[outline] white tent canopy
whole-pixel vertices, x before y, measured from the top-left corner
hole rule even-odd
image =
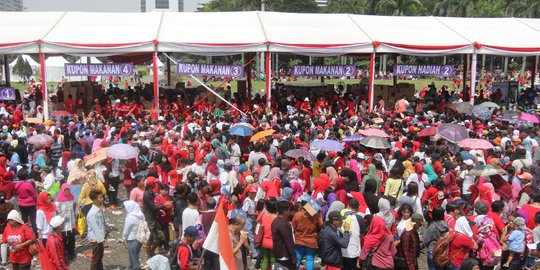
[[[50,56],[52,57],[48,57],[45,61],[46,73],[45,71],[46,81],[49,82],[57,82],[61,81],[65,74],[65,70],[64,65],[67,63],[69,63],[64,57],[60,56]]]
[[[86,63],[84,64],[88,63],[88,57],[81,57],[75,62],[78,63]],[[103,62],[98,59],[99,58],[94,57],[90,57],[90,63],[95,63],[100,64]]]
[[[158,75],[160,75],[160,76],[165,74],[165,66],[162,61],[158,58],[156,58],[156,60],[158,71]],[[150,66],[150,75],[153,75],[153,62]]]
[[[13,69],[16,64],[18,57],[21,57],[24,61],[28,61],[28,62],[32,69],[34,73],[39,72],[40,68],[40,64],[28,55],[24,54],[19,56],[13,61],[9,64],[10,74],[10,79],[13,81],[21,81],[24,79],[19,76],[13,73]]]
[[[409,17],[338,14],[317,14],[258,12],[177,13],[164,11],[147,13],[40,12],[0,12],[3,19],[0,23],[0,54],[43,53],[47,54],[98,55],[108,55],[159,51],[211,55],[220,55],[250,52],[269,52],[322,55],[363,54],[372,52],[423,55],[473,54],[506,55],[540,55],[540,19],[494,18]]]

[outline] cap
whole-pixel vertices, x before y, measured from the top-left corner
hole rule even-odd
[[[303,100],[305,101],[309,101],[309,98],[307,97]]]
[[[24,221],[23,221],[20,213],[16,210],[11,210],[8,215],[7,218],[7,220],[13,220],[19,223],[20,224],[24,224]]]
[[[246,189],[247,192],[249,193],[253,193],[258,191],[258,189],[254,184],[250,184]]]
[[[524,218],[520,217],[516,217],[518,218],[515,218],[514,223],[515,224],[521,228],[519,229],[525,229],[526,225]]]
[[[446,160],[444,163],[444,168],[448,170],[451,170],[455,168],[455,164],[451,161],[450,160]]]
[[[532,180],[533,178],[532,174],[531,174],[528,172],[524,172],[522,173],[517,175],[518,178],[524,180]]]
[[[411,216],[411,220],[415,223],[424,223],[424,219],[422,215],[418,213],[413,213]]]
[[[50,225],[52,228],[56,228],[60,226],[64,223],[65,220],[64,217],[60,216],[55,216],[51,219],[50,224]]]
[[[335,220],[343,220],[347,218],[343,216],[342,216],[340,212],[338,211],[333,211],[328,214],[328,220],[332,221]]]
[[[474,161],[470,159],[467,159],[463,161],[466,165],[470,166],[474,166]]]
[[[457,197],[459,198],[453,198],[455,199],[451,202],[458,205],[461,204],[466,204],[466,201],[461,198]]]
[[[196,227],[192,226],[188,226],[184,231],[184,236],[196,237],[194,238],[199,239],[200,239],[199,233]]]
[[[146,180],[145,186],[151,186],[159,181],[158,180],[158,179],[154,177],[148,177]]]

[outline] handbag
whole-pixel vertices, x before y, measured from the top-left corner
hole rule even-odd
[[[365,266],[364,269],[369,270],[371,270],[373,266],[372,263],[373,258],[373,254],[376,253],[382,244],[384,242],[381,242],[377,247],[376,249],[369,253],[364,261],[363,265]]]
[[[136,235],[136,240],[143,244],[147,242],[150,238],[150,235],[151,233],[148,226],[147,222],[143,219],[139,221],[139,224],[138,229]]]
[[[77,232],[82,236],[86,231],[86,229],[87,225],[85,216],[81,213],[79,213],[77,219]]]
[[[257,247],[261,246],[264,236],[264,226],[259,223],[256,227],[254,239],[254,245]]]

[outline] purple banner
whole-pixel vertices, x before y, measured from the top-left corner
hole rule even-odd
[[[355,65],[294,65],[291,69],[291,75],[298,77],[316,77],[320,76],[339,77],[349,77],[356,76],[356,72],[357,70]]]
[[[114,63],[112,64],[65,64],[65,76],[130,76],[134,74],[134,69],[132,63]]]
[[[399,76],[403,75],[426,76],[436,76],[443,77],[452,76],[454,73],[454,65],[414,65],[402,64],[398,64],[394,66],[394,70],[393,74]]]
[[[194,63],[189,63],[177,62],[177,69],[176,73],[179,74],[197,75],[210,76],[236,77],[244,77],[244,69],[243,65],[236,65],[216,64]]]
[[[16,91],[17,91],[16,89],[9,87],[0,87],[0,100],[15,100],[16,98],[15,90]]]

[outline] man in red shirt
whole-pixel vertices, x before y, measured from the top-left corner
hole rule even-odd
[[[74,114],[75,110],[74,107],[74,103],[72,95],[68,95],[68,99],[65,100],[64,103],[65,106],[67,111],[72,114]]]
[[[497,235],[501,235],[502,232],[505,227],[505,225],[500,215],[501,215],[503,209],[505,205],[505,201],[500,200],[492,202],[491,211],[488,211],[487,216],[491,217],[493,219],[495,226],[497,230]]]
[[[50,225],[52,229],[52,233],[48,237],[47,242],[46,249],[49,255],[49,259],[52,269],[64,270],[68,270],[70,269],[65,259],[64,250],[64,245],[61,232],[64,227],[64,217],[59,216],[55,216],[50,220]]]
[[[189,226],[184,230],[184,234],[183,238],[180,242],[178,249],[178,258],[177,256],[179,268],[181,270],[194,270],[199,267],[195,265],[189,265],[192,258],[192,244],[199,238],[198,230],[193,226]]]

